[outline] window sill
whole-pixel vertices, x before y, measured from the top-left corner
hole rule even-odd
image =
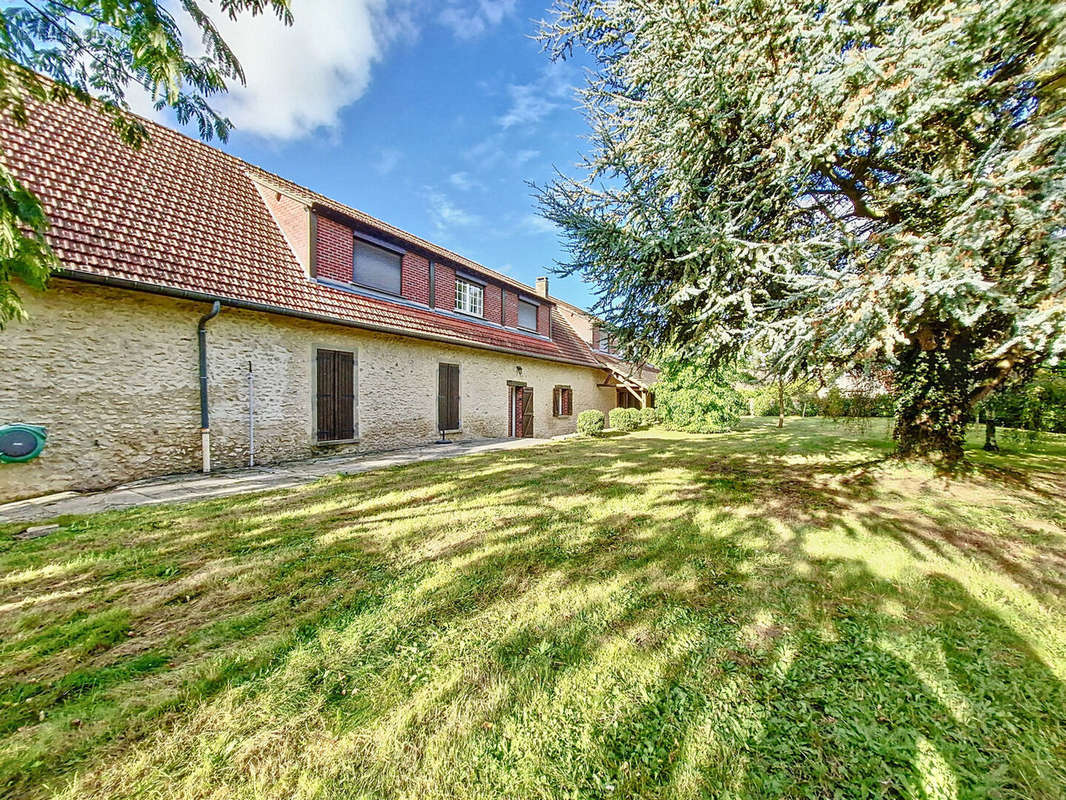
[[[476,314],[459,309],[453,309],[453,313],[457,314],[474,319],[480,320],[484,320],[484,314]]]
[[[360,443],[360,438],[353,438],[349,439],[329,440],[317,440],[314,445],[317,447],[329,447],[341,445],[356,444]]]

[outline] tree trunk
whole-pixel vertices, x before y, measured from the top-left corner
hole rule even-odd
[[[778,428],[783,428],[784,420],[784,399],[783,378],[778,378],[778,399],[779,409]]]
[[[999,452],[999,448],[996,439],[996,424],[994,414],[986,411],[985,434],[985,441],[983,449],[989,452]]]
[[[925,327],[900,358],[896,373],[899,390],[893,436],[896,441],[899,455],[906,457],[924,457],[939,453],[949,465],[962,460],[966,424],[971,412],[971,366],[973,359],[973,347],[965,334],[955,334],[948,330]]]

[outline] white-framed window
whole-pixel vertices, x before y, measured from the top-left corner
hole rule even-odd
[[[456,278],[455,311],[476,316],[483,316],[483,297],[484,291],[483,287],[467,280]]]

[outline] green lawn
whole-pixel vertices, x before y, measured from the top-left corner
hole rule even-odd
[[[889,462],[885,420],[860,428],[793,418],[782,432],[758,419],[732,434],[706,437],[653,431],[407,466],[276,493],[67,519],[62,530],[40,541],[18,542],[0,525],[0,791],[2,797],[318,798],[759,797],[1064,798],[1066,784],[1066,441],[1046,442],[1023,454],[973,452],[973,473],[948,485],[928,469]]]

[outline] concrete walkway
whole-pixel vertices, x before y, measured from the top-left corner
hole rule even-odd
[[[209,474],[193,473],[136,481],[107,490],[87,493],[65,492],[0,505],[0,522],[33,522],[70,514],[86,514],[137,506],[216,498],[251,492],[300,486],[329,475],[358,473],[400,465],[499,450],[518,449],[545,443],[544,439],[520,438],[478,440],[441,445],[433,445],[366,455],[335,456],[254,468],[220,470]]]

